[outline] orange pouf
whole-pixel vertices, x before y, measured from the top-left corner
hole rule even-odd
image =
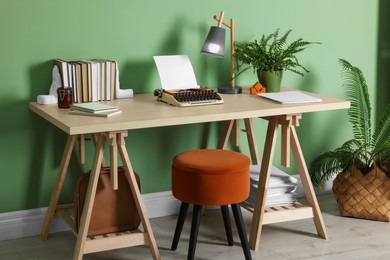
[[[247,156],[237,152],[227,150],[215,149],[200,149],[183,152],[175,156],[172,163],[172,192],[174,196],[182,202],[174,238],[172,245],[172,250],[176,250],[189,204],[194,204],[194,210],[191,231],[190,243],[188,255],[188,259],[193,259],[195,250],[198,231],[202,206],[221,206],[227,236],[229,245],[233,245],[229,216],[228,205],[231,205],[234,214],[242,245],[246,259],[251,259],[250,252],[239,204],[249,196],[250,186],[250,160]]]

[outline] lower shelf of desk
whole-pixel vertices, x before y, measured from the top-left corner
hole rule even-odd
[[[133,229],[135,230],[113,233],[95,236],[87,237],[85,241],[84,254],[103,251],[122,248],[137,246],[142,245],[148,245],[149,243],[148,239],[145,233],[139,229]],[[73,211],[73,204],[63,205],[57,206],[56,214],[63,219],[65,223],[69,226],[72,232],[77,236],[77,232],[75,226]]]
[[[262,223],[263,225],[268,224],[283,222],[303,219],[312,218],[314,217],[312,207],[306,206],[298,202],[291,205],[270,207],[265,208],[264,213],[263,219]],[[253,206],[245,202],[241,203],[241,205],[243,208],[253,213],[254,210]]]

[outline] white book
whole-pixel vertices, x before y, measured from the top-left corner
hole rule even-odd
[[[100,69],[101,67],[100,76],[101,85],[100,92],[100,100],[106,101],[107,100],[106,95],[106,65],[105,61],[100,61]]]
[[[55,64],[58,68],[60,72],[63,86],[63,88],[68,88],[69,86],[68,75],[68,71],[67,62],[61,59],[58,58],[54,60]]]
[[[99,100],[99,67],[98,63],[93,61],[89,61],[91,65],[91,74],[92,92],[92,101],[94,102]]]
[[[73,103],[77,103],[78,102],[77,97],[78,93],[77,92],[78,88],[77,90],[76,72],[76,65],[73,63],[71,63],[71,70],[73,87],[72,92],[73,90]]]
[[[102,63],[98,61],[95,61],[97,65],[97,78],[98,76],[97,83],[98,87],[97,88],[97,99],[98,101],[102,101],[104,100],[102,94],[102,87],[103,89],[102,82]]]
[[[106,61],[106,100],[111,100],[111,69],[111,61]]]
[[[291,104],[306,103],[321,102],[323,101],[319,98],[303,93],[299,91],[288,91],[284,92],[261,93],[257,95],[277,102],[281,104]]]
[[[72,91],[74,86],[73,83],[73,74],[72,65],[71,63],[67,63],[67,75],[68,79],[67,81],[69,85],[67,86],[71,88],[72,88]]]

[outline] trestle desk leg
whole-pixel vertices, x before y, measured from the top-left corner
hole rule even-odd
[[[221,136],[223,137],[221,138],[220,139],[217,148],[220,149],[225,149],[228,143],[230,135],[231,135],[232,130],[235,120],[229,120],[231,121],[227,121],[225,126],[224,127],[223,132]]]
[[[239,129],[239,120],[232,120],[228,121],[224,127],[219,143],[217,147],[219,149],[226,149],[230,135],[234,134],[234,138],[233,143],[235,145],[239,144],[238,137],[237,133],[241,132],[245,132],[247,136],[248,144],[251,157],[252,164],[258,165],[260,161],[257,146],[255,135],[252,118],[245,118],[244,121],[245,125],[245,129]]]
[[[257,165],[260,163],[260,160],[257,146],[255,134],[253,125],[253,121],[252,118],[248,118],[244,119],[245,126],[245,130],[242,130],[246,133],[248,144],[251,157],[251,160],[252,164]]]
[[[256,203],[253,214],[252,222],[251,226],[249,243],[252,250],[257,250],[259,246],[265,207],[267,190],[268,188],[268,183],[272,166],[275,148],[276,141],[278,130],[278,123],[277,119],[273,119],[269,119],[263,155],[260,172],[260,176],[257,194],[256,197]]]
[[[78,144],[79,152],[79,159],[81,164],[85,164],[85,139],[86,139],[84,134],[80,134],[79,137],[79,146]]]
[[[308,203],[312,207],[314,218],[314,222],[319,236],[325,239],[328,239],[327,231],[326,230],[320,209],[318,203],[311,181],[301,148],[299,142],[295,127],[291,125],[291,144],[292,150],[297,166],[300,176],[301,180]]]
[[[98,139],[99,133],[93,133],[95,134],[91,134],[91,139],[95,148],[96,148],[96,146]],[[103,167],[107,167],[105,166],[107,165],[105,161],[104,157],[103,155],[102,164],[101,166]]]
[[[118,134],[117,140],[118,142],[118,146],[122,161],[124,165],[125,169],[125,174],[129,182],[132,193],[134,197],[136,206],[141,219],[142,225],[148,239],[148,244],[152,254],[154,260],[157,260],[161,258],[158,249],[156,241],[153,234],[149,220],[147,216],[146,210],[144,207],[141,195],[139,190],[137,184],[134,173],[125,144],[124,137],[127,133],[123,132]]]
[[[95,152],[92,169],[90,177],[84,205],[83,209],[83,213],[81,217],[80,223],[80,227],[78,232],[74,255],[72,260],[80,260],[83,258],[84,248],[87,237],[93,205],[96,193],[97,185],[100,173],[100,168],[102,164],[104,148],[106,138],[104,134],[99,134],[96,146]]]
[[[68,135],[67,139],[66,144],[59,168],[55,184],[53,188],[52,194],[43,225],[41,231],[41,240],[47,240],[50,227],[51,227],[52,220],[55,214],[56,209],[61,190],[63,186],[64,181],[73,149],[77,135]]]

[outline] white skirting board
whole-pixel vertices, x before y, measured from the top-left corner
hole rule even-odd
[[[0,213],[0,241],[32,236],[36,236],[40,235],[41,229],[45,216],[47,208],[38,208],[36,209],[26,210],[4,213]],[[154,218],[178,214],[180,207],[180,201],[174,198],[171,191],[164,191],[166,192],[161,192],[145,194],[142,195],[143,201],[149,218]],[[51,234],[52,233],[69,230],[68,228],[61,219],[54,218],[50,229]],[[327,193],[331,192],[331,185],[326,185],[324,191],[320,192],[316,192],[317,194],[322,193]],[[304,196],[302,189],[298,184],[297,193],[298,191],[298,198]],[[294,177],[298,177],[295,174]]]
[[[36,236],[40,235],[42,225],[46,214],[47,208],[38,208],[36,209],[26,210],[4,213],[0,213],[0,241],[32,236]],[[160,192],[141,195],[149,218],[153,218],[178,214],[181,202],[174,198],[171,191],[164,192]],[[63,222],[62,220],[56,217],[54,218],[50,229],[50,233],[65,231],[69,229]]]

